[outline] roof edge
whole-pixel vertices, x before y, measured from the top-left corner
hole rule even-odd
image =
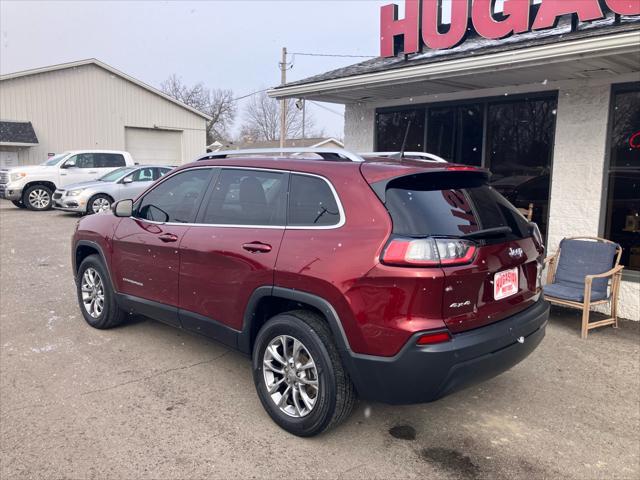
[[[8,80],[18,78],[77,67],[89,65],[95,65],[123,78],[137,85],[142,88],[147,90],[163,98],[208,120],[212,120],[212,117],[192,107],[137,79],[99,60],[94,58],[87,59],[31,69],[0,75],[0,81]]]
[[[518,58],[514,58],[513,50],[453,59],[430,63],[385,70],[305,83],[297,82],[291,86],[283,85],[274,87],[268,90],[268,95],[273,98],[304,97],[308,95],[358,87],[364,85],[384,84],[395,81],[416,81],[440,78],[455,72],[456,76],[472,74],[479,70],[488,69],[495,69],[499,67],[517,68],[521,65],[544,62],[559,62],[566,58],[578,57],[590,54],[595,56],[618,50],[640,51],[640,30],[542,45],[538,45],[517,50],[523,54]]]

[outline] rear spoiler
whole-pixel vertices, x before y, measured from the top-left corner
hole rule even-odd
[[[402,183],[402,181],[417,177],[425,177],[423,180],[433,182],[442,182],[447,177],[452,177],[447,180],[455,179],[456,183],[464,183],[473,180],[479,180],[488,181],[491,175],[490,170],[474,167],[457,165],[453,165],[446,168],[428,171],[421,173],[415,173],[393,177],[371,184],[370,185],[373,190],[382,202],[386,204],[386,191],[390,183]],[[438,188],[434,184],[434,189]]]

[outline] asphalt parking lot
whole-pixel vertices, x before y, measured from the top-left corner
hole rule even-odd
[[[70,238],[78,217],[56,211],[40,213],[20,210],[0,201],[0,478],[357,478],[504,479],[508,478],[631,479],[640,478],[640,324],[623,321],[620,329],[605,328],[591,332],[587,341],[580,340],[578,313],[555,309],[544,342],[532,356],[510,371],[486,383],[430,404],[399,407],[360,403],[347,423],[319,437],[303,440],[281,431],[264,412],[254,391],[248,359],[219,345],[143,318],[135,318],[128,325],[109,331],[97,331],[86,325],[77,307],[70,263]]]

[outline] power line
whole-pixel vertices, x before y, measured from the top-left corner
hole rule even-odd
[[[337,111],[311,100],[305,100],[307,101],[310,103],[311,103],[318,107],[328,111],[332,113],[341,117],[345,116],[341,113]]]
[[[235,98],[231,100],[233,102],[241,100],[257,94],[265,92],[269,90],[269,88],[265,88],[267,89],[264,89],[247,94],[240,97]]]

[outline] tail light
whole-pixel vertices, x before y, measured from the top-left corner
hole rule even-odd
[[[447,342],[451,339],[450,334],[447,332],[439,331],[441,332],[437,332],[427,333],[419,337],[416,343],[421,346]]]
[[[476,254],[476,246],[472,241],[461,239],[437,238],[414,239],[394,238],[388,245],[382,257],[382,262],[386,264],[405,266],[420,266],[429,267],[459,265],[470,263]]]

